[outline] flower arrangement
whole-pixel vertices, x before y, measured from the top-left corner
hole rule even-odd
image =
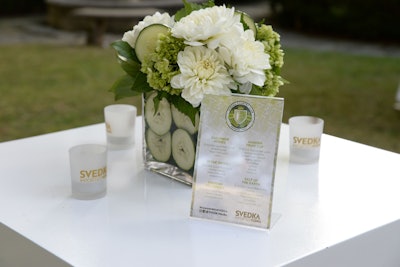
[[[190,3],[184,0],[184,7],[171,17],[168,13],[156,13],[143,19],[129,31],[125,32],[122,39],[117,41],[112,44],[118,55],[119,62],[126,74],[115,82],[111,89],[117,99],[154,91],[158,94],[154,98],[154,104],[157,110],[160,101],[165,98],[181,112],[189,117],[194,124],[204,94],[226,95],[234,93],[268,96],[275,96],[285,81],[280,75],[284,54],[280,44],[280,36],[270,26],[263,23],[256,23],[246,14],[237,10],[233,7],[216,6],[212,0],[202,4]]]

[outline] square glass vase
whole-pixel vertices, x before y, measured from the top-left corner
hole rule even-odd
[[[191,186],[193,182],[193,177],[195,162],[198,133],[199,114],[196,115],[196,124],[194,125],[188,116],[179,111],[176,107],[165,98],[163,98],[156,104],[154,100],[156,92],[142,95],[143,141],[143,156],[145,169],[152,171]]]

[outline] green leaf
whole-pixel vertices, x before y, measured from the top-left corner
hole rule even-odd
[[[111,45],[116,51],[118,53],[119,57],[120,58],[128,60],[129,59],[135,61],[136,61],[135,58],[134,50],[127,42],[120,40],[113,42]]]
[[[129,81],[132,86],[132,91],[141,93],[142,87],[146,89],[149,87],[145,75],[140,71],[141,65],[136,56],[135,52],[127,42],[120,40],[112,43],[111,46],[117,51],[118,57],[118,62],[122,68],[128,75],[132,77],[130,80],[126,77],[121,79],[116,82],[111,90],[118,93],[115,96],[119,98],[127,96],[126,95],[130,96],[129,87]]]
[[[191,105],[193,104],[191,104],[185,100],[180,96],[176,95],[170,95],[169,100],[178,110],[188,116],[191,120],[194,126],[195,124],[195,118],[200,109],[199,107],[196,108]]]
[[[119,78],[113,85],[109,91],[114,93],[115,97],[115,100],[117,100],[128,97],[136,96],[149,91],[154,90],[148,85],[145,74],[144,74],[140,72],[135,76],[133,77],[129,75],[125,75]]]
[[[175,13],[175,20],[178,21],[182,18],[188,15],[193,11],[198,10],[205,8],[214,6],[215,4],[213,0],[209,0],[208,2],[201,4],[199,4],[188,2],[185,0],[183,0],[184,7],[179,10]]]
[[[129,60],[124,60],[120,58],[119,57],[118,61],[123,70],[128,74],[132,76],[135,76],[139,71],[140,73],[141,66],[140,64],[132,60],[128,59]]]
[[[245,31],[251,28],[249,26],[247,23],[244,18],[244,14],[242,13],[240,13],[240,21],[242,24]]]
[[[254,86],[253,84],[252,89],[250,92],[250,95],[264,95],[264,92],[261,87],[257,86]]]
[[[138,72],[134,78],[134,82],[132,86],[133,90],[139,93],[139,94],[149,92],[153,90],[154,90],[148,83],[146,74],[142,73],[143,72]]]
[[[116,80],[113,85],[110,89],[109,91],[114,93],[115,97],[115,100],[118,100],[122,98],[134,96],[138,95],[138,93],[132,90],[132,85],[134,82],[133,77],[129,76],[130,75],[125,75]]]
[[[164,91],[157,91],[157,95],[156,95],[153,100],[154,102],[155,111],[154,109],[154,116],[157,113],[160,101],[163,99],[161,98],[166,98],[167,100],[168,101],[169,101],[168,97],[168,93]]]

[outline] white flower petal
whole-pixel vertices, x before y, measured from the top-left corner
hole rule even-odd
[[[248,82],[247,82],[243,84],[242,83],[239,87],[239,90],[241,93],[248,94],[251,92],[252,87],[252,83]]]
[[[249,82],[256,85],[261,86],[264,84],[266,78],[264,70],[271,68],[269,61],[269,55],[264,52],[264,45],[260,42],[255,40],[253,32],[251,30],[247,30],[242,34],[240,38],[235,39],[230,42],[224,43],[224,47],[219,48],[219,52],[224,60],[229,66],[229,72],[235,80],[242,84],[248,83]]]
[[[216,51],[203,46],[193,47],[188,46],[184,51],[179,52],[177,60],[181,73],[173,77],[171,81],[171,87],[182,89],[182,97],[195,107],[199,106],[205,94],[227,95],[231,93],[230,88],[232,85],[233,81],[226,68],[222,59]]]
[[[240,16],[236,14],[233,8],[227,8],[224,6],[213,6],[215,7],[206,8],[191,12],[188,16],[184,17],[173,26],[172,31],[172,36],[185,39],[185,43],[192,46],[197,46],[206,44],[209,48],[214,49],[218,47],[220,43],[229,38],[239,37],[243,29],[243,27],[240,21]]]

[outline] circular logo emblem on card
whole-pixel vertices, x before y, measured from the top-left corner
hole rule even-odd
[[[250,104],[246,102],[241,101],[237,101],[237,102],[232,103],[228,108],[226,112],[226,121],[229,127],[233,130],[242,132],[247,130],[252,127],[255,117],[254,111]]]

